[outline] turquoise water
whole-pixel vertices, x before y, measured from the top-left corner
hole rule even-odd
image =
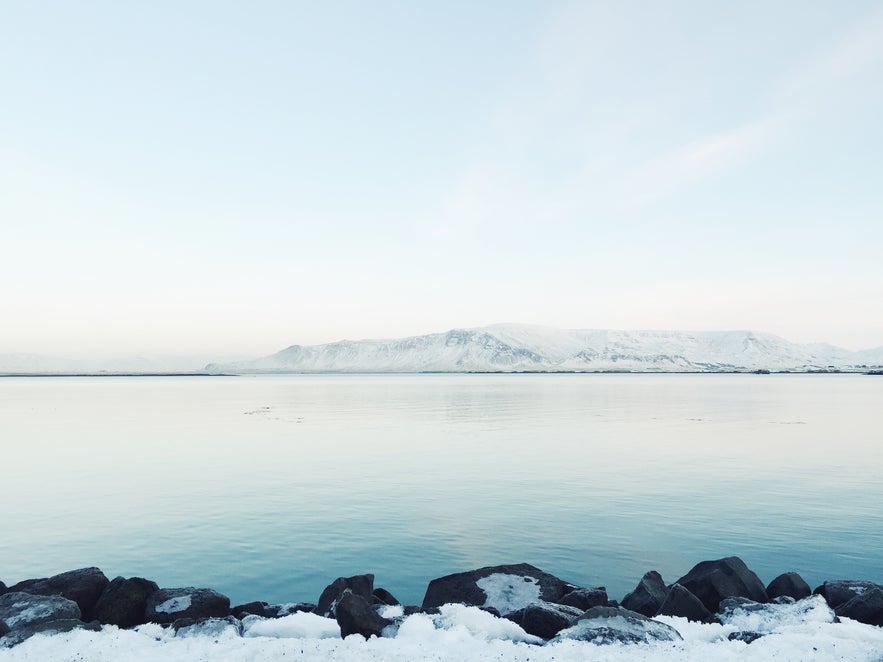
[[[234,600],[313,601],[335,576],[369,572],[404,602],[419,603],[430,578],[494,563],[529,562],[575,583],[606,586],[617,600],[650,568],[672,582],[699,560],[737,553],[767,582],[782,571],[797,570],[814,586],[829,578],[883,579],[883,378],[855,375],[322,375],[215,377],[0,378],[0,581],[11,582],[96,564],[109,575],[146,576],[163,586],[210,585]]]

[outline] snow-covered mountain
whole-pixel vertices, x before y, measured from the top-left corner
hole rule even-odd
[[[745,331],[684,332],[680,331],[565,330],[531,325],[500,324],[480,328],[454,329],[446,332],[391,340],[342,341],[312,346],[294,345],[275,354],[249,361],[207,365],[208,372],[527,372],[561,371],[710,372],[768,370],[774,371],[855,370],[883,365],[883,348],[854,352],[823,344],[803,345],[791,343],[774,335]]]

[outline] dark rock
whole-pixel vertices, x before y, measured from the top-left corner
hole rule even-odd
[[[870,625],[883,626],[883,590],[875,587],[860,593],[850,600],[835,608],[836,616],[849,618]]]
[[[576,607],[584,611],[596,606],[609,606],[608,596],[605,587],[595,587],[593,588],[579,588],[568,593],[556,602],[559,604]]]
[[[733,632],[728,635],[728,640],[733,641],[741,641],[747,644],[749,644],[765,635],[760,633],[751,631],[739,631],[737,632]]]
[[[146,615],[146,607],[148,598],[160,589],[155,582],[139,577],[129,578],[117,577],[106,586],[94,608],[93,612],[94,618],[103,624],[115,625],[121,628],[130,628],[147,622]]]
[[[749,612],[763,610],[762,604],[744,597],[734,596],[725,599],[720,602],[718,612],[719,614],[730,615],[737,609],[741,609]]]
[[[95,567],[88,567],[63,573],[47,578],[26,580],[8,588],[9,592],[24,592],[36,595],[59,595],[77,603],[85,619],[91,620],[94,607],[109,581],[102,571]]]
[[[586,641],[601,645],[618,642],[627,644],[654,641],[677,641],[683,639],[674,628],[660,622],[652,620],[643,615],[621,607],[593,607],[585,612],[575,625],[560,632],[552,641],[553,643],[565,640],[575,640]]]
[[[403,607],[403,616],[407,617],[408,616],[418,613],[431,613],[433,610],[431,610],[424,612],[421,607],[414,605],[409,605]],[[439,612],[438,608],[434,608],[435,613]]]
[[[0,621],[0,637],[2,637],[6,635],[10,630],[9,626],[7,625],[5,621],[1,620]]]
[[[659,610],[658,615],[663,615],[683,617],[691,621],[706,622],[713,620],[713,616],[696,596],[679,584],[675,583],[670,588],[667,596]]]
[[[438,607],[447,603],[459,603],[479,607],[484,606],[495,607],[502,613],[508,613],[536,601],[557,602],[565,595],[580,587],[568,583],[529,564],[513,564],[486,567],[461,573],[456,573],[432,580],[427,589],[423,602],[423,608]],[[495,593],[506,596],[506,600],[499,600],[497,595],[490,596],[481,588],[480,584],[489,585],[484,581],[493,575],[498,575]]]
[[[231,607],[231,615],[236,618],[240,619],[247,615],[255,615],[267,618],[275,618],[278,614],[278,606],[273,606],[276,608],[269,608],[268,603],[261,601],[256,601]]]
[[[148,596],[145,612],[146,621],[162,624],[170,624],[177,620],[182,618],[203,619],[211,617],[225,618],[230,612],[230,603],[229,598],[211,589],[187,587],[183,588],[160,589]]]
[[[777,596],[779,597],[772,598],[770,602],[773,604],[780,605],[794,604],[796,602],[795,599],[789,596]]]
[[[238,636],[242,636],[242,625],[241,621],[233,616],[229,616],[222,618],[209,618],[199,619],[185,618],[174,621],[171,626],[174,629],[176,637],[184,638],[194,636],[218,637],[225,633],[230,632]]]
[[[507,614],[505,618],[516,623],[529,634],[540,637],[547,640],[552,638],[562,630],[574,626],[585,610],[575,607],[560,604],[548,603],[534,603]]]
[[[50,621],[65,620],[80,620],[81,612],[76,602],[60,596],[54,595],[47,596],[30,594],[16,591],[7,593],[0,597],[0,620],[5,621],[8,627],[13,630]]]
[[[375,611],[370,602],[360,595],[355,594],[351,589],[345,589],[337,602],[335,613],[335,617],[341,629],[341,637],[344,638],[352,634],[360,634],[367,639],[373,635],[379,637],[383,629],[394,622],[382,617]]]
[[[483,606],[477,608],[482,611],[483,611],[492,615],[500,619],[504,615],[497,608],[490,606]]]
[[[767,602],[768,600],[764,586],[758,577],[737,557],[728,557],[723,559],[704,561],[698,564],[688,573],[676,582],[694,594],[710,612],[714,613],[718,611],[721,600],[734,596],[746,597],[758,602]]]
[[[6,585],[1,581],[0,582],[0,595],[1,595],[8,591],[8,589]]]
[[[375,588],[373,592],[373,603],[393,606],[401,604],[390,592],[382,588]]]
[[[824,582],[823,584],[815,589],[814,593],[819,594],[825,599],[830,607],[834,609],[867,591],[877,588],[883,589],[883,586],[877,584],[869,581],[849,580],[833,580]]]
[[[811,588],[809,586],[800,575],[794,572],[789,572],[780,575],[773,579],[766,588],[767,595],[770,600],[784,596],[790,597],[797,601],[807,597],[812,594]]]
[[[337,603],[347,588],[355,595],[361,597],[370,605],[373,601],[373,591],[374,575],[369,573],[345,578],[343,577],[338,578],[323,590],[314,613],[327,617],[334,617]]]
[[[607,606],[610,607],[620,607],[622,606],[618,601],[614,600],[608,600],[607,602]],[[602,606],[604,605],[600,605],[598,606]]]
[[[660,574],[655,571],[648,571],[642,578],[634,590],[623,598],[621,605],[625,608],[649,617],[657,614],[665,599],[668,591]]]
[[[37,634],[54,634],[68,632],[77,629],[82,629],[92,631],[100,631],[101,626],[97,621],[85,622],[78,619],[60,619],[56,620],[34,623],[13,630],[2,640],[2,644],[9,647],[16,645]]]

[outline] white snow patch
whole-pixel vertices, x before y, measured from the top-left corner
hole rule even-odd
[[[487,596],[484,606],[496,608],[503,615],[510,613],[533,603],[540,601],[540,587],[537,579],[529,576],[524,576],[501,573],[495,573],[475,582],[478,586]]]
[[[404,614],[404,610],[403,606],[399,605],[390,605],[384,607],[379,611],[379,615],[384,618],[388,619],[392,619],[402,617]]]
[[[181,628],[174,635],[179,638],[206,637],[217,641],[221,639],[228,639],[241,636],[240,629],[237,622],[219,618],[211,618],[205,621]]]
[[[455,631],[462,630],[472,637],[480,638],[486,641],[502,640],[540,644],[544,641],[536,636],[527,634],[520,626],[504,618],[499,618],[477,607],[467,606],[460,604],[447,604],[440,607],[440,613],[435,620],[436,626],[442,629]]]
[[[245,637],[301,638],[313,639],[340,638],[340,628],[335,619],[326,618],[309,612],[298,612],[281,618],[273,619],[249,619],[249,622],[243,621],[243,633]]]
[[[813,595],[792,604],[774,605],[763,605],[756,609],[737,608],[730,614],[722,617],[723,622],[739,630],[751,631],[761,633],[770,633],[793,627],[801,627],[809,623],[830,623],[834,621],[835,615],[821,595]]]
[[[155,607],[155,611],[161,613],[175,613],[184,611],[192,606],[192,595],[186,595],[184,596],[175,597],[161,603]]]

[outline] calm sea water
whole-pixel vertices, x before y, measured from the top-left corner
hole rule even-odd
[[[737,554],[767,582],[782,571],[797,570],[814,586],[828,578],[883,578],[883,378],[860,375],[306,375],[299,376],[191,377],[0,378],[0,578],[7,583],[95,564],[109,575],[146,576],[165,586],[201,585],[219,589],[234,600],[315,601],[323,587],[336,576],[368,572],[406,603],[419,603],[430,578],[485,565],[526,561],[580,585],[605,585],[617,600],[650,568],[672,582],[699,560]]]

